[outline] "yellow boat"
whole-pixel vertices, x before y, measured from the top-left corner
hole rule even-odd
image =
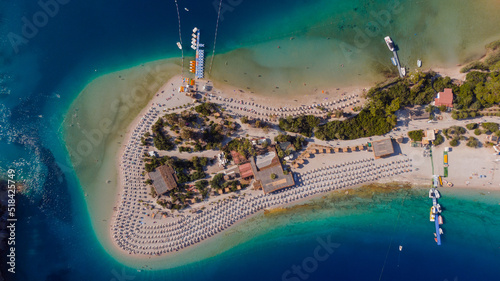
[[[432,211],[433,207],[431,207],[430,214],[430,221],[433,222],[435,221],[435,212]]]

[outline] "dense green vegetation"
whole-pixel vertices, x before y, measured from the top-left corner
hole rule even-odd
[[[413,130],[415,131],[410,131],[408,132],[408,136],[409,136],[411,140],[416,141],[422,141],[422,139],[424,135],[423,130]]]
[[[388,133],[396,124],[396,117],[394,113],[399,109],[404,106],[427,104],[431,102],[437,91],[441,91],[446,87],[457,88],[451,82],[450,78],[437,77],[434,72],[426,73],[417,72],[404,79],[399,79],[392,83],[381,87],[375,87],[369,90],[366,96],[368,101],[364,109],[361,110],[358,115],[343,121],[332,121],[319,126],[320,121],[319,118],[312,116],[303,116],[295,118],[280,119],[280,128],[286,131],[300,133],[306,136],[311,136],[311,131],[313,131],[316,138],[323,140],[340,139],[353,139]]]
[[[192,181],[205,178],[206,176],[203,170],[208,163],[208,159],[203,157],[193,157],[191,160],[179,159],[175,157],[164,156],[159,158],[155,157],[147,158],[145,160],[145,169],[147,172],[151,172],[158,167],[166,164],[172,167],[176,172],[178,180],[178,184],[181,184]]]
[[[491,72],[484,72],[474,71],[467,74],[465,82],[461,85],[455,85],[449,77],[440,77],[433,72],[425,73],[420,72],[414,73],[403,79],[398,79],[390,84],[378,87],[374,87],[366,94],[367,104],[356,116],[342,121],[333,121],[320,125],[320,119],[310,115],[293,118],[280,119],[279,125],[282,130],[299,133],[310,138],[313,133],[316,138],[323,140],[340,139],[345,140],[384,134],[390,131],[396,124],[395,112],[403,106],[430,104],[437,92],[442,92],[446,88],[451,88],[455,96],[452,117],[456,119],[462,119],[470,117],[475,117],[484,109],[500,102],[500,67],[494,69],[487,67]],[[491,50],[495,50],[495,54],[490,54],[486,62],[490,67],[492,62],[500,66],[500,41],[491,43],[487,47]],[[440,107],[440,111],[446,111],[445,107]]]
[[[209,102],[207,102],[199,105],[194,108],[196,112],[201,114],[205,116],[208,116],[213,114],[217,112],[217,105],[214,104]]]
[[[454,91],[455,95],[454,105],[457,110],[463,110],[476,111],[500,102],[500,73],[498,72],[487,73],[481,72],[471,72],[467,74],[465,83],[461,85],[457,91]]]
[[[461,138],[459,137],[467,132],[466,129],[460,126],[451,126],[450,128],[441,130],[446,137],[448,139],[457,138]]]
[[[162,132],[163,120],[162,118],[159,118],[157,122],[153,125],[152,129],[153,133],[153,142],[155,147],[160,150],[171,150],[174,148],[174,144],[171,140],[167,133],[166,135]]]
[[[314,128],[318,126],[320,122],[319,118],[312,115],[303,115],[305,116],[300,116],[296,118],[289,116],[285,119],[279,119],[279,127],[283,130],[296,133],[299,133],[305,136],[310,137],[312,136]]]
[[[250,156],[256,156],[257,154],[250,140],[249,140],[245,138],[238,138],[231,140],[228,144],[224,146],[223,150],[226,154],[229,160],[230,154],[230,152],[234,150],[235,151],[247,158]]]
[[[466,128],[469,130],[473,130],[477,128],[478,126],[478,124],[476,123],[470,123],[466,125]]]
[[[445,139],[444,138],[441,134],[437,134],[435,140],[433,141],[433,145],[437,146],[443,143],[444,143]]]
[[[479,146],[479,142],[476,138],[472,137],[470,137],[469,136],[468,141],[466,145],[470,147],[477,148]]]
[[[179,144],[185,143],[177,149],[181,152],[202,151],[212,149],[222,149],[222,143],[226,135],[231,135],[237,127],[235,122],[224,120],[218,122],[210,121],[210,118],[206,117],[202,117],[195,113],[186,110],[179,114],[175,113],[166,114],[164,117],[166,121],[164,124],[169,126],[171,131],[175,132],[178,136],[174,143]],[[216,109],[215,105],[203,103],[196,107],[202,114]]]
[[[498,123],[490,122],[486,122],[481,124],[481,125],[486,131],[486,133],[492,132],[490,133],[497,133],[495,132],[499,131],[499,125]]]
[[[204,199],[208,197],[208,184],[209,184],[207,180],[200,180],[195,183],[195,187],[202,196],[203,200]]]
[[[279,133],[278,136],[275,137],[274,140],[276,143],[289,142],[294,146],[297,151],[301,149],[302,149],[302,147],[307,145],[307,143],[304,138],[305,137],[299,136],[295,136],[289,135],[285,133]]]
[[[223,188],[224,178],[224,174],[216,174],[212,179],[210,182],[210,186],[215,190],[218,190]]]

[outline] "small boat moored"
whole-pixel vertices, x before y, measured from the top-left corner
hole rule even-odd
[[[438,218],[439,225],[442,225],[443,223],[443,219],[441,215],[439,215]]]
[[[442,205],[438,204],[437,203],[436,208],[437,213],[441,213],[442,211],[441,206]]]
[[[404,76],[406,75],[406,69],[403,67],[401,67],[401,75]]]
[[[394,51],[395,49],[394,44],[391,38],[389,37],[391,36],[386,36],[384,39],[390,51]]]
[[[417,60],[417,65],[418,67],[422,67],[422,62],[419,58],[419,60]]]
[[[392,56],[391,61],[394,66],[397,66],[397,63],[394,57],[393,58]]]
[[[178,48],[182,50],[182,46],[180,42],[175,43],[177,44]]]
[[[402,251],[402,247],[403,248],[401,244],[399,247],[399,251]]]

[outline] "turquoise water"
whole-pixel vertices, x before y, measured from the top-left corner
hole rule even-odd
[[[172,1],[151,0],[147,5],[139,1],[69,1],[31,38],[14,50],[8,36],[10,32],[22,34],[23,16],[32,21],[34,15],[43,9],[34,1],[2,1],[0,5],[0,172],[15,167],[19,178],[26,178],[27,196],[18,198],[17,274],[4,276],[10,280],[282,280],[283,273],[310,257],[321,239],[331,238],[339,247],[309,275],[307,280],[377,280],[382,273],[382,280],[454,280],[494,280],[498,273],[498,194],[483,195],[476,193],[445,194],[443,204],[447,209],[444,245],[436,248],[432,238],[433,230],[427,219],[429,203],[423,192],[399,192],[362,199],[334,199],[321,201],[317,206],[252,220],[237,227],[245,242],[215,257],[174,269],[137,272],[120,264],[107,254],[93,233],[82,190],[69,160],[63,139],[61,124],[68,108],[79,92],[91,81],[102,74],[162,58],[179,56],[176,12]],[[289,77],[309,77],[313,86],[322,86],[322,80],[362,79],[378,79],[376,73],[390,64],[384,43],[371,38],[368,45],[355,45],[356,27],[363,27],[371,21],[370,13],[393,9],[396,5],[383,1],[229,1],[233,9],[225,12],[217,41],[217,52],[226,54],[215,64],[223,64],[228,59],[228,70],[216,65],[213,77],[225,76],[232,83],[243,86],[254,81],[241,74],[265,70],[270,79],[281,83]],[[497,33],[489,27],[499,19],[490,16],[500,10],[498,5],[485,9],[467,9],[466,1],[455,7],[444,1],[400,1],[404,12],[394,13],[393,21],[376,35],[391,31],[402,48],[401,57],[410,61],[421,55],[415,51],[430,45],[424,55],[431,61],[443,58],[443,63],[452,63],[476,53],[476,49]],[[185,35],[196,25],[204,30],[207,49],[211,49],[216,16],[212,1],[179,1],[184,24],[182,30]],[[346,56],[340,48],[342,42],[359,50],[354,56]],[[458,47],[448,48],[437,37],[446,38]],[[438,273],[431,271],[437,260],[441,269]],[[279,44],[283,53],[270,52]],[[271,82],[260,83],[266,92]],[[426,13],[426,5],[439,12]],[[396,251],[399,244],[405,245],[402,252]],[[232,60],[247,62],[233,66]],[[338,67],[343,61],[346,66],[341,72]],[[453,27],[454,32],[443,32]],[[493,5],[495,1],[483,1]]]

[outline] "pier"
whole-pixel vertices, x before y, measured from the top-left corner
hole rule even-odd
[[[439,215],[436,211],[435,217],[435,221],[436,237],[436,241],[438,246],[441,245],[441,235],[439,230],[440,228],[438,217]]]
[[[440,198],[440,194],[438,188],[441,184],[440,177],[434,174],[434,169],[432,153],[432,149],[430,149],[430,156],[432,167],[433,178],[432,182],[433,182],[432,186],[429,192],[429,196],[432,200],[431,216],[431,221],[434,221],[435,225],[435,240],[438,246],[442,245],[441,244],[441,230],[440,226],[442,223],[442,218],[440,214],[441,212],[441,207],[438,203],[438,198]]]
[[[403,73],[402,68],[400,64],[400,62],[397,52],[396,48],[395,50],[394,48],[393,55],[396,62],[399,73],[401,78],[403,78],[405,75],[405,73]]]
[[[389,50],[393,52],[393,56],[394,60],[393,63],[396,64],[397,67],[401,78],[402,78],[406,75],[406,71],[405,69],[401,67],[399,58],[397,53],[397,49],[396,46],[390,37],[391,36],[386,36],[384,39],[386,43]]]
[[[196,60],[195,77],[199,79],[205,78],[204,77],[204,49],[200,49],[204,47],[204,46],[205,45],[200,43],[200,30],[196,30]]]

